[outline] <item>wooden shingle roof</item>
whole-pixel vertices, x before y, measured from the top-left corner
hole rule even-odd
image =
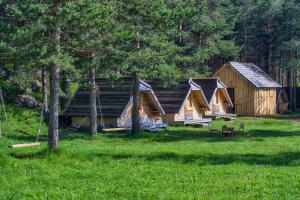
[[[189,93],[189,92],[192,87],[197,89],[198,90],[202,93],[208,107],[208,104],[201,88],[201,87],[195,84],[191,83],[191,80],[187,79],[183,79],[178,81],[178,85],[165,87],[161,82],[157,81],[145,81],[150,84],[156,95],[166,114],[174,113],[178,113],[179,112],[184,101]]]
[[[203,91],[208,102],[211,102],[211,100],[215,92],[215,91],[218,87],[218,79],[216,78],[205,78],[201,79],[193,79],[193,80],[196,84],[200,85]]]
[[[96,83],[99,88],[99,96],[101,108],[102,116],[105,117],[120,117],[125,108],[129,101],[132,95],[131,90],[132,84],[132,80],[128,78],[123,78],[113,83],[104,79],[97,79]],[[89,116],[90,110],[90,100],[89,96],[90,92],[86,89],[79,89],[74,96],[64,114],[66,116]],[[140,90],[149,91],[155,99],[156,98],[150,86],[144,82],[140,80]],[[100,116],[100,109],[98,99],[97,101],[97,108],[98,116]],[[158,101],[156,102],[159,107],[161,106]]]
[[[281,85],[280,85],[275,81],[261,69],[259,67],[252,63],[246,63],[234,62],[230,62],[230,65],[239,73],[244,77],[257,88],[274,88],[281,87]]]
[[[211,102],[214,95],[215,95],[216,89],[220,88],[224,88],[225,90],[225,94],[227,99],[232,106],[232,103],[228,93],[225,85],[221,81],[219,78],[215,77],[210,77],[208,78],[194,78],[192,79],[194,83],[198,84],[202,89],[208,102],[210,103]]]

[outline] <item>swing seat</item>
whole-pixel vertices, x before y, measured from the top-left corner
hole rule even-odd
[[[7,145],[11,148],[18,148],[29,147],[36,146],[40,146],[40,142],[36,142],[32,143],[20,144],[15,144]]]
[[[107,132],[111,132],[124,131],[129,130],[129,128],[124,128],[120,127],[122,128],[108,128],[102,129],[102,131]]]

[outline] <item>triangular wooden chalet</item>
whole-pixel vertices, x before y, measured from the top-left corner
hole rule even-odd
[[[131,93],[132,79],[124,78],[115,82],[111,82],[104,79],[97,79],[96,83],[99,88],[99,93],[97,101],[98,121],[99,127],[104,124],[104,128],[123,127],[131,128],[132,92]],[[150,85],[140,80],[140,87],[139,85],[141,103],[140,110],[140,114],[142,126],[152,126],[156,124],[158,125],[162,124],[162,115],[165,113]],[[87,119],[82,126],[89,126],[89,90],[79,89],[74,96],[65,112],[65,116],[70,117],[73,124],[78,124],[84,121],[85,117]]]
[[[206,111],[205,115],[214,117],[225,116],[229,115],[230,111],[229,110],[233,105],[229,95],[225,84],[221,82],[220,78],[214,77],[210,77],[212,78],[194,78],[193,80],[196,84],[200,85],[202,89],[209,104],[210,109]]]
[[[176,86],[171,86],[165,87],[162,83],[155,81],[147,81],[147,83],[150,83],[155,93],[165,112],[165,115],[163,115],[163,122],[168,123],[180,124],[187,123],[187,121],[197,121],[199,122],[208,120],[203,119],[205,112],[209,109],[209,105],[206,99],[202,89],[199,85],[195,84],[191,79],[186,79],[184,80],[180,80]]]
[[[228,92],[234,105],[235,111],[236,114],[242,116],[258,116],[271,115],[276,114],[276,110],[277,105],[276,98],[276,89],[282,86],[276,83],[273,79],[257,66],[255,64],[249,63],[230,62],[230,63],[225,64],[214,73],[214,77],[219,77],[220,79],[227,87]]]

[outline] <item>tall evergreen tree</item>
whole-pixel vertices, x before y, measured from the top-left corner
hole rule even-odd
[[[0,50],[5,61],[4,66],[6,72],[13,71],[20,73],[23,71],[27,72],[27,77],[32,77],[32,70],[41,70],[41,66],[50,66],[50,107],[48,133],[49,142],[49,149],[56,150],[59,141],[58,128],[58,113],[59,81],[59,74],[61,66],[70,66],[73,60],[62,47],[63,46],[62,39],[65,35],[65,33],[62,29],[61,9],[64,5],[64,1],[28,1],[24,2],[16,1],[1,1],[1,15],[2,15],[0,23],[1,25],[1,45]]]
[[[238,55],[238,49],[232,41],[228,38],[232,33],[235,21],[229,9],[225,10],[224,5],[220,4],[226,2],[222,1],[208,1],[190,0],[186,1],[176,0],[168,0],[168,7],[172,10],[174,27],[170,35],[176,44],[177,48],[175,59],[177,66],[182,69],[186,77],[202,75],[200,76],[205,76],[209,75],[211,71],[210,66],[220,63],[219,60],[228,60]],[[231,4],[226,5],[228,8]]]
[[[120,64],[124,69],[124,75],[132,77],[133,84],[132,91],[133,100],[132,119],[132,133],[137,133],[140,131],[139,110],[140,105],[139,92],[139,78],[158,78],[167,80],[171,80],[179,76],[171,56],[174,51],[174,47],[172,41],[170,41],[167,35],[170,28],[170,11],[163,0],[156,0],[152,1],[144,0],[133,0],[131,1],[123,0],[119,2],[119,7],[118,24],[119,28],[117,37],[119,41],[118,46],[119,52]]]
[[[88,78],[89,82],[88,86],[90,90],[90,127],[91,137],[94,138],[97,133],[97,91],[97,87],[95,81],[95,76],[103,76],[108,74],[113,71],[110,70],[114,60],[113,55],[114,50],[113,46],[114,38],[113,33],[114,33],[116,9],[114,1],[105,2],[107,1],[100,2],[97,0],[81,0],[79,1],[72,1],[67,3],[64,8],[62,14],[65,27],[70,36],[67,39],[65,48],[72,52],[73,57],[77,59],[76,64],[79,70],[84,74],[88,74]]]

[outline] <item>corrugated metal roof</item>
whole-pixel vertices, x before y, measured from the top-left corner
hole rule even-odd
[[[243,76],[256,87],[259,88],[275,88],[280,87],[282,86],[275,81],[261,69],[259,67],[252,63],[244,63],[234,62],[230,62],[230,65]]]

